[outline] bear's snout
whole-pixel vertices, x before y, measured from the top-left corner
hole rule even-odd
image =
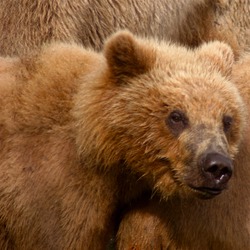
[[[190,178],[188,182],[188,186],[192,188],[193,190],[198,191],[198,195],[204,198],[211,198],[221,193],[227,186],[227,184],[231,177],[233,173],[233,164],[231,158],[224,154],[216,152],[210,152],[205,152],[199,157],[198,164],[198,169],[199,175],[198,173],[199,178]]]
[[[231,159],[221,154],[217,153],[209,153],[207,154],[201,158],[201,169],[205,177],[214,181],[216,185],[220,186],[225,184],[228,182],[232,175],[233,169],[233,165]]]
[[[233,171],[233,167],[232,160],[228,157],[220,153],[214,152],[210,152],[208,153],[204,153],[200,158],[199,165],[203,181],[201,186],[195,188],[198,190],[209,195],[214,196],[220,194],[226,187],[228,182],[232,175]]]

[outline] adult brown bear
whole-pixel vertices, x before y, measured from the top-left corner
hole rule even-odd
[[[52,40],[56,40],[72,42],[72,41],[100,50],[106,38],[119,29],[125,28],[139,35],[156,37],[160,39],[170,40],[192,46],[197,45],[204,41],[209,34],[210,27],[213,23],[213,19],[215,15],[215,10],[224,5],[222,0],[178,0],[145,0],[141,1],[133,0],[125,0],[121,1],[111,0],[33,0],[19,0],[18,3],[14,0],[0,0],[0,55],[20,55],[25,53],[31,49],[39,46]]]

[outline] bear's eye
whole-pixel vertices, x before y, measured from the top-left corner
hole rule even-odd
[[[184,113],[181,111],[174,111],[172,112],[171,112],[167,120],[167,123],[170,128],[175,135],[179,135],[188,125],[188,120]]]
[[[231,127],[233,123],[233,118],[230,116],[226,116],[226,114],[223,118],[223,124],[224,132],[228,132]]]

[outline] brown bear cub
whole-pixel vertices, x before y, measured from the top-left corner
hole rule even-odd
[[[104,249],[114,229],[114,221],[121,206],[131,203],[146,192],[154,192],[165,198],[178,193],[185,196],[214,197],[225,189],[233,172],[232,160],[237,152],[241,137],[244,121],[244,107],[236,87],[228,80],[233,62],[232,50],[225,44],[218,42],[209,43],[195,50],[189,50],[184,47],[137,38],[125,31],[115,35],[106,42],[103,53],[96,53],[75,45],[53,44],[20,59],[2,58],[0,62],[0,85],[1,89],[0,108],[0,132],[1,138],[0,159],[0,212],[1,232],[0,245],[2,249]]]
[[[232,72],[232,79],[239,90],[247,107],[247,125],[243,133],[244,137],[240,146],[239,151],[234,161],[235,173],[230,183],[230,189],[214,199],[206,201],[195,199],[184,199],[178,196],[172,197],[165,201],[156,197],[135,204],[126,212],[121,221],[117,236],[117,249],[124,250],[132,249],[137,250],[146,250],[150,249],[159,250],[163,249],[176,250],[237,250],[250,249],[250,144],[250,88],[249,84],[250,78],[250,55],[249,53],[241,57],[241,60],[234,64]]]

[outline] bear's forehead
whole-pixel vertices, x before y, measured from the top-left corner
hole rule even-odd
[[[219,87],[217,88],[215,84],[213,86],[201,88],[177,87],[171,90],[167,87],[163,92],[161,96],[162,100],[170,107],[184,110],[191,115],[203,117],[202,116],[212,115],[213,117],[220,116],[224,113],[232,113],[237,111],[239,107],[238,97],[237,93],[232,92],[225,88],[225,89]],[[206,85],[205,83],[202,84]]]
[[[150,73],[152,77],[148,78],[145,78],[144,82],[143,87],[157,90],[164,96],[165,94],[168,98],[169,96],[184,97],[194,97],[198,99],[206,97],[206,98],[220,98],[224,100],[224,96],[231,97],[235,97],[235,95],[238,95],[238,92],[231,82],[230,82],[219,74],[218,72],[213,73],[199,72],[189,72],[186,70],[181,69],[174,72],[169,71],[161,69],[162,70],[156,69]]]
[[[220,73],[210,74],[203,73],[199,74],[189,74],[182,71],[171,75],[163,71],[159,73],[159,69],[141,78],[142,85],[137,86],[136,90],[139,99],[148,99],[142,103],[157,111],[162,104],[172,109],[179,109],[188,113],[188,116],[199,119],[208,116],[218,119],[224,114],[232,115],[240,110],[241,103],[241,99],[235,85],[218,74]],[[136,78],[135,82],[137,82]]]

